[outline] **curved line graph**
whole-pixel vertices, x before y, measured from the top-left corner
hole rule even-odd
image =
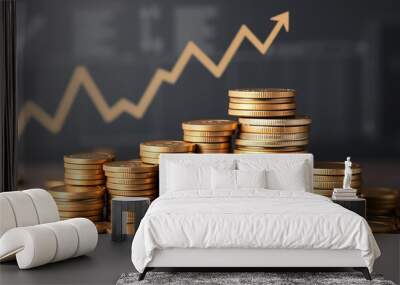
[[[78,94],[80,87],[84,87],[89,97],[99,112],[103,120],[108,123],[113,121],[123,113],[127,113],[137,119],[141,119],[145,114],[161,86],[165,82],[171,84],[175,84],[180,77],[186,66],[193,56],[215,77],[219,78],[224,72],[244,40],[247,39],[262,55],[266,54],[282,27],[289,32],[289,11],[283,13],[271,18],[276,24],[263,43],[262,43],[246,25],[242,25],[222,57],[216,65],[195,43],[190,41],[186,46],[180,56],[171,70],[157,69],[146,88],[138,103],[135,103],[124,97],[110,107],[86,67],[82,66],[77,66],[74,71],[56,111],[54,116],[50,115],[37,104],[32,101],[27,101],[22,107],[18,117],[18,137],[22,134],[31,118],[35,119],[44,127],[54,134],[58,133],[62,128],[73,104]]]

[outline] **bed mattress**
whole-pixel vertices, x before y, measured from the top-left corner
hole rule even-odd
[[[252,249],[306,249],[359,250],[367,267],[372,271],[374,260],[381,254],[367,222],[360,216],[334,203],[328,198],[308,192],[248,189],[239,191],[228,196],[199,196],[197,192],[187,191],[176,193],[166,193],[154,201],[139,226],[132,244],[132,261],[137,271],[142,272],[152,259],[156,250],[177,248],[204,249],[239,248]]]

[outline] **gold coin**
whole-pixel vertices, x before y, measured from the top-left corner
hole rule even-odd
[[[336,176],[331,175],[327,176],[323,175],[314,175],[313,177],[313,181],[316,182],[343,182],[344,176],[345,175],[334,175]],[[359,174],[354,174],[356,175],[352,175],[351,179],[355,181],[361,181],[361,175]]]
[[[315,182],[314,180],[314,188],[321,189],[326,189],[341,188],[343,185],[343,181],[333,182]],[[361,181],[353,180],[351,182],[351,186],[352,188],[356,188],[361,186]]]
[[[236,139],[235,144],[241,146],[254,146],[271,147],[269,148],[278,147],[298,146],[304,146],[308,144],[308,140],[287,141],[280,141],[276,142],[270,141],[264,141],[250,140]]]
[[[369,188],[363,189],[363,197],[367,199],[376,199],[391,200],[395,200],[399,198],[400,193],[398,190],[390,188],[384,187],[377,187],[375,188]]]
[[[103,216],[101,215],[95,215],[97,216],[83,217],[90,220],[95,223],[95,222],[99,222],[103,220]],[[67,220],[71,218],[69,217],[61,217],[60,215],[60,220]]]
[[[133,223],[134,221],[134,213],[130,211],[126,211],[127,221],[127,223]]]
[[[150,189],[146,191],[139,191],[141,190],[135,191],[128,191],[120,190],[108,189],[108,191],[112,196],[112,198],[114,198],[118,196],[126,197],[126,196],[130,197],[134,197],[153,196],[157,193],[158,190],[154,189]]]
[[[212,143],[219,142],[228,142],[231,140],[231,136],[219,137],[206,137],[190,136],[184,135],[184,138],[183,138],[185,141],[194,142]]]
[[[287,126],[289,127],[275,126],[269,127],[265,126],[261,126],[245,125],[241,124],[243,125],[240,125],[240,131],[246,133],[268,134],[286,134],[301,133],[305,133],[309,132],[309,127],[307,126]]]
[[[184,130],[184,135],[190,136],[201,137],[219,137],[232,136],[234,132],[235,131],[192,131]]]
[[[279,98],[271,99],[257,98],[259,99],[239,98],[232,97],[228,99],[230,103],[235,103],[254,104],[274,104],[291,103],[295,103],[295,102],[294,98]]]
[[[389,215],[393,214],[393,209],[387,209],[381,208],[377,209],[373,208],[367,208],[367,216],[374,216],[385,215]]]
[[[326,196],[332,196],[333,190],[334,189],[330,190],[320,189],[316,189],[314,188],[313,192],[314,194],[318,194]]]
[[[396,221],[396,217],[392,216],[374,216],[372,217],[368,217],[368,221],[378,221],[390,223],[394,224]]]
[[[104,184],[105,180],[104,179],[92,180],[82,180],[74,179],[64,178],[65,185],[66,184],[72,185],[76,185],[89,186],[100,185]]]
[[[195,145],[187,142],[182,141],[166,140],[161,140],[157,141],[152,141],[144,142],[140,144],[140,151],[153,152],[167,153],[184,152],[190,152],[194,151]]]
[[[101,169],[93,169],[95,170],[88,169],[68,169],[66,168],[64,173],[70,175],[97,175],[104,174],[103,170]]]
[[[229,97],[244,98],[284,98],[293,97],[296,95],[296,91],[292,89],[267,88],[253,88],[251,89],[239,89],[229,90]]]
[[[379,209],[379,210],[384,209],[392,211],[395,210],[395,209],[397,205],[397,201],[394,201],[376,202],[372,200],[367,200],[368,208],[368,210],[372,210]]]
[[[64,185],[64,181],[58,180],[46,180],[45,183],[45,189],[54,188],[52,187],[60,186]]]
[[[116,178],[108,177],[107,180],[107,182],[111,183],[122,184],[138,185],[147,184],[153,184],[157,182],[159,180],[156,178],[141,178],[143,179],[138,178],[132,179],[128,179]]]
[[[295,103],[283,104],[255,104],[235,103],[229,103],[229,107],[230,109],[241,110],[266,110],[264,111],[270,110],[268,111],[277,110],[291,110],[296,109],[296,105]]]
[[[144,157],[142,156],[141,158],[142,162],[147,164],[158,165],[159,163],[159,159],[157,158],[150,158]]]
[[[64,163],[64,166],[65,170],[98,170],[102,170],[102,164],[80,164]]]
[[[102,221],[100,222],[95,222],[95,224],[98,234],[100,234],[107,233],[107,229],[111,230],[111,222]]]
[[[156,187],[156,184],[153,183],[153,184],[132,185],[120,184],[115,183],[107,182],[107,188],[109,188],[115,190],[143,190],[152,189]]]
[[[104,179],[104,175],[102,174],[94,174],[96,175],[90,174],[87,175],[83,174],[75,174],[65,173],[64,176],[64,178],[70,179],[83,180],[95,180]]]
[[[78,211],[83,211],[96,210],[100,210],[104,208],[104,202],[100,202],[102,203],[92,204],[83,205],[67,204],[61,204],[57,203],[58,210],[61,211],[71,211],[69,212]]]
[[[137,159],[133,160],[127,161],[117,161],[105,163],[103,166],[104,171],[108,172],[127,173],[140,173],[157,172],[158,170],[158,166],[151,165],[147,164],[144,164],[141,160]]]
[[[82,153],[69,155],[65,155],[64,157],[64,161],[65,163],[78,164],[101,164],[114,159],[114,155],[109,154],[109,153],[96,152],[93,152],[89,153]]]
[[[148,158],[157,159],[159,158],[161,153],[154,152],[140,151],[140,157],[143,158],[143,157]],[[187,153],[193,153],[192,151],[190,152],[184,152]]]
[[[98,222],[103,220],[103,215],[98,215],[96,216],[84,217],[92,221],[93,222]]]
[[[158,159],[160,155],[160,153],[156,152],[150,152],[144,151],[140,151],[140,156],[143,157],[154,158]]]
[[[243,118],[239,118],[239,123],[242,124],[246,125],[265,126],[270,126],[268,127],[277,126],[301,126],[310,125],[311,123],[311,119],[307,116],[296,116],[292,118],[276,119],[265,119]]]
[[[242,154],[251,153],[301,153],[305,152],[305,151],[304,147],[292,147],[274,148],[267,148],[263,147],[257,148],[256,147],[252,148],[248,147],[248,148],[243,147],[239,147],[234,150],[234,153]]]
[[[297,140],[301,140],[308,139],[308,133],[301,133],[281,134],[272,133],[274,134],[268,134],[248,133],[242,132],[239,134],[239,138],[243,139],[256,140],[278,141]]]
[[[124,178],[128,179],[145,178],[150,178],[154,177],[157,178],[158,176],[158,172],[137,173],[132,173],[124,172],[118,173],[120,172],[105,172],[105,174],[107,177],[108,178]]]
[[[398,194],[396,193],[381,193],[381,195],[379,196],[374,196],[378,194],[374,194],[376,193],[371,194],[367,192],[367,193],[364,191],[369,191],[364,189],[362,194],[364,198],[368,200],[368,206],[372,205],[373,204],[384,204],[388,203],[391,204],[395,204],[400,203],[399,196],[395,194]]]
[[[317,175],[344,175],[344,162],[318,162],[318,161],[314,163],[314,174]],[[361,169],[359,164],[353,162],[352,165],[352,174],[357,174],[361,173]]]
[[[297,110],[291,110],[271,111],[262,111],[244,110],[240,110],[228,109],[228,114],[233,116],[248,117],[286,117],[295,115],[296,111]]]
[[[55,199],[76,200],[82,200],[86,199],[99,198],[104,196],[105,190],[105,186],[80,186],[62,185],[64,186],[59,186],[49,189],[48,191]]]
[[[101,212],[101,210],[90,210],[88,211],[59,211],[60,217],[67,218],[84,217],[96,216],[100,214]]]
[[[304,149],[304,147],[295,146],[272,148],[268,147],[256,146],[237,146],[237,149],[240,150],[260,151],[264,152],[265,151],[271,151],[275,152],[286,151],[290,152],[291,151],[303,151]]]
[[[120,191],[117,193],[123,193],[127,194],[125,196],[121,195],[118,195],[109,193],[110,200],[109,201],[110,209],[111,207],[111,203],[113,198],[130,197],[134,197],[136,196],[131,193],[135,193],[138,192],[140,196],[137,197],[141,197],[148,198],[151,200],[157,198],[158,194],[158,189],[155,189],[151,190],[146,190],[152,193],[148,195],[145,195],[141,193],[144,191]]]
[[[379,221],[368,221],[369,225],[370,226],[373,233],[389,233],[393,231],[394,231],[394,227],[392,223],[385,222]]]
[[[199,150],[198,153],[230,153],[230,148],[226,149],[209,149]]]
[[[182,129],[184,130],[195,131],[234,131],[237,127],[237,121],[218,119],[211,119],[209,120],[199,120],[187,121],[182,123]]]
[[[126,226],[126,234],[129,235],[134,235],[135,231],[135,229],[134,224],[131,224],[127,223]]]
[[[225,149],[230,148],[231,144],[229,143],[196,143],[196,149],[202,151],[202,150],[217,149]]]
[[[103,196],[96,198],[92,198],[80,200],[66,199],[61,199],[57,198],[53,199],[55,200],[57,205],[72,205],[70,204],[77,205],[83,205],[94,204],[103,203],[104,201],[104,196]]]

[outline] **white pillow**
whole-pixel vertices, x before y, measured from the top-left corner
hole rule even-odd
[[[181,191],[199,189],[210,189],[210,183],[211,167],[201,166],[186,166],[182,164],[170,163],[168,166],[168,188],[172,191]]]
[[[214,190],[227,190],[232,191],[237,190],[243,188],[267,188],[267,183],[266,170],[238,170],[222,169],[218,169],[212,168],[211,175],[212,179],[211,180],[212,184],[211,188]]]
[[[273,190],[303,191],[306,191],[312,188],[310,178],[312,176],[310,167],[308,167],[307,161],[303,159],[283,160],[277,155],[276,159],[272,158],[266,159],[242,159],[238,160],[238,170],[255,170],[266,169],[267,173],[267,188]]]
[[[263,170],[236,170],[236,176],[237,188],[267,188],[267,172],[264,168]]]
[[[226,169],[220,169],[212,168],[211,175],[211,184],[212,184],[211,188],[214,190],[222,189],[229,190],[231,191],[236,189],[237,187],[236,174],[236,170]]]
[[[236,162],[223,160],[212,162],[214,163],[186,159],[185,160],[170,162],[166,165],[167,175],[167,182],[166,180],[167,191],[174,191],[197,190],[211,190],[211,168],[222,169],[235,169]]]

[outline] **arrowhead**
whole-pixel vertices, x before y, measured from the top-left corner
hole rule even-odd
[[[275,21],[279,23],[284,26],[284,27],[287,33],[289,30],[289,11],[285,11],[287,12],[282,13],[271,18],[270,19],[270,20]]]

